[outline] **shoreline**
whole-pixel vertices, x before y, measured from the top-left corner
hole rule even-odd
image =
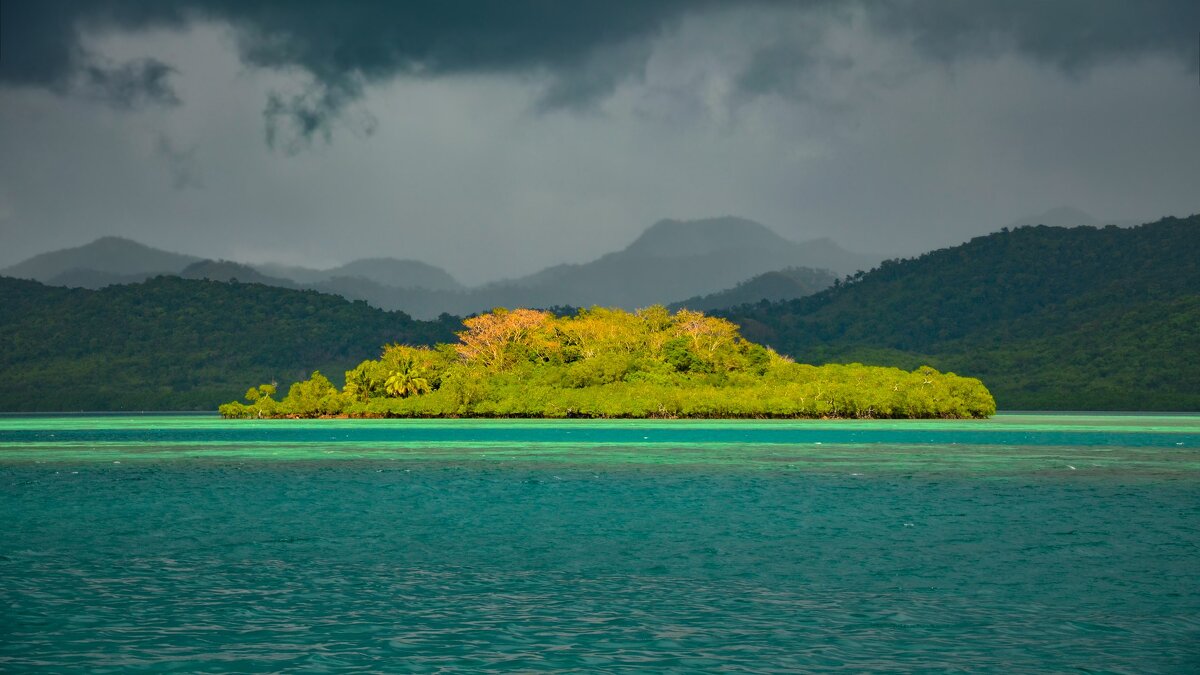
[[[444,414],[422,415],[407,415],[380,413],[338,413],[334,414],[306,415],[296,414],[270,415],[258,417],[223,417],[232,420],[260,420],[281,419],[296,420],[319,419],[338,419],[342,420],[361,419],[466,420],[503,420],[507,419],[524,420],[649,420],[659,421],[680,420],[739,420],[748,421],[761,420],[765,421],[776,420],[859,420],[863,421],[930,420],[962,421],[991,419],[995,415],[938,415],[920,416],[898,415],[893,416],[873,415],[774,415],[770,414],[742,415],[603,415],[569,414],[560,416],[515,414],[475,415]]]

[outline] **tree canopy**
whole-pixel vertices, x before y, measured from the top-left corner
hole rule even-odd
[[[219,409],[225,417],[401,416],[442,417],[984,417],[995,412],[994,400],[980,381],[922,367],[912,371],[856,364],[817,366],[800,364],[744,339],[731,321],[685,309],[672,314],[659,305],[633,312],[596,307],[568,317],[531,309],[497,310],[466,319],[455,343],[426,347],[390,344],[376,360],[367,360],[345,373],[345,385],[340,391],[320,372],[292,385],[285,397],[277,401],[261,388],[252,389],[246,403],[230,402]]]

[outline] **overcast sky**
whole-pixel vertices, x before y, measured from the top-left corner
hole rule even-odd
[[[656,219],[737,215],[755,219],[796,240],[827,235],[852,250],[902,256],[959,242],[1053,207],[1069,204],[1104,220],[1142,220],[1200,212],[1200,2],[683,2],[661,1],[350,3],[228,0],[2,1],[0,14],[0,265],[111,233],[180,252],[241,260],[330,265],[358,257],[387,255],[427,260],[470,283],[529,272],[551,263],[584,261],[622,247]]]

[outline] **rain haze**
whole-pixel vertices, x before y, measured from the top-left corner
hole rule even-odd
[[[585,261],[623,247],[656,220],[735,215],[760,221],[792,240],[828,237],[854,251],[898,257],[957,243],[1055,207],[1070,206],[1104,222],[1139,222],[1200,211],[1200,87],[1198,80],[1200,5],[1194,2],[627,2],[322,3],[205,1],[48,3],[5,0],[0,10],[0,266],[111,234],[162,248],[211,258],[327,266],[366,256],[413,258],[442,266],[467,284],[519,275],[556,263]]]

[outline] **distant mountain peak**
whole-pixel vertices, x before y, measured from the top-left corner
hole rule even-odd
[[[116,235],[105,235],[97,238],[88,245],[109,244],[114,244],[131,245],[146,248],[150,247],[130,238]]]
[[[794,244],[766,226],[753,220],[731,216],[691,220],[663,219],[650,226],[622,252],[628,254],[662,257],[678,257],[702,255],[730,249],[761,248]]]
[[[389,257],[374,257],[357,259],[329,269],[317,269],[268,263],[251,265],[260,272],[269,276],[285,279],[304,285],[318,285],[325,290],[336,293],[335,287],[343,287],[348,283],[358,288],[363,281],[382,292],[404,289],[422,289],[430,291],[459,291],[464,287],[451,275],[440,267],[418,260]],[[354,292],[347,296],[353,295],[357,297],[360,293]]]
[[[457,290],[463,286],[450,274],[441,268],[419,260],[388,257],[372,257],[354,260],[335,268],[326,271],[330,278],[337,277],[360,277],[388,286],[399,288],[424,288],[434,290]]]
[[[292,288],[296,286],[289,280],[269,276],[263,274],[251,266],[233,261],[205,259],[189,265],[180,272],[179,276],[189,279],[203,279],[227,282],[235,280],[242,283],[257,283],[288,288]]]
[[[34,279],[45,282],[64,274],[89,271],[126,277],[133,277],[167,273],[177,273],[190,264],[199,261],[197,257],[165,251],[120,236],[104,236],[84,245],[40,254],[0,271],[5,275]]]

